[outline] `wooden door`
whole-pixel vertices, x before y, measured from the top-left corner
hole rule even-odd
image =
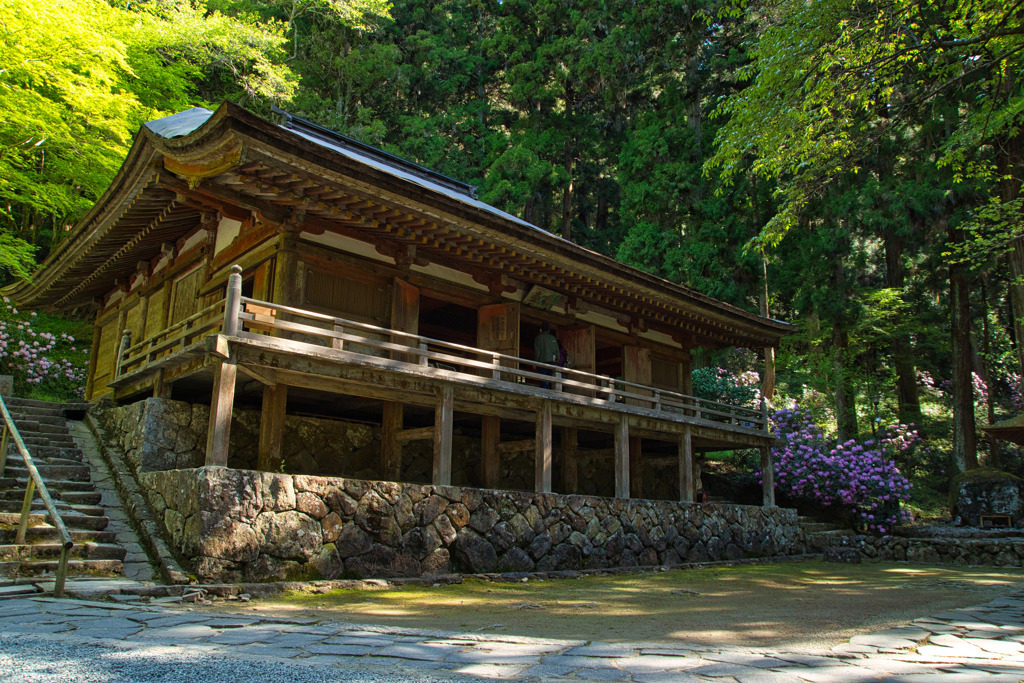
[[[419,330],[419,307],[420,289],[398,278],[394,278],[393,294],[391,300],[391,329],[412,334],[417,334]],[[393,351],[391,355],[392,359],[413,363],[417,363],[419,359],[417,355]],[[415,346],[416,342],[410,338],[394,334],[391,342],[408,346]]]
[[[503,303],[483,306],[477,310],[477,347],[510,356],[519,356],[520,303]],[[511,367],[518,366],[514,361],[503,360],[501,364]],[[512,381],[511,376],[506,374],[501,377],[507,381]],[[491,357],[482,357],[483,362],[491,362]],[[486,371],[482,374],[491,374]]]
[[[596,373],[596,328],[592,325],[559,328],[557,336],[559,340],[566,349],[569,363],[571,369],[592,373]],[[564,391],[593,397],[596,392],[576,387],[566,386]],[[572,377],[576,381],[581,381]]]
[[[623,346],[623,377],[625,381],[649,386],[651,382],[651,358],[649,349],[635,346]],[[651,402],[638,399],[627,399],[625,403],[645,407],[651,407]],[[627,387],[627,392],[644,395],[653,395],[651,391],[639,390],[634,387]]]

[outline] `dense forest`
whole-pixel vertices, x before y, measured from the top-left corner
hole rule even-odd
[[[213,107],[228,98],[269,117],[273,105],[478,186],[480,198],[567,239],[742,307],[794,322],[799,330],[779,351],[776,402],[805,406],[842,440],[873,436],[882,425],[916,424],[932,450],[903,465],[933,474],[988,464],[1024,471],[1018,450],[989,443],[978,427],[1015,414],[1024,404],[1024,241],[1022,237],[1024,4],[1018,0],[647,0],[350,0],[3,0],[0,47],[0,264],[9,278],[26,276],[85,212],[110,181],[140,123],[192,106]],[[763,358],[735,353],[699,361],[724,368],[719,385],[763,367]]]

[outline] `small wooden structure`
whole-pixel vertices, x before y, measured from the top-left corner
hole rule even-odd
[[[678,458],[679,500],[693,501],[693,451],[760,447],[766,474],[764,502],[773,505],[765,410],[721,404],[692,397],[691,353],[696,348],[774,347],[791,326],[725,304],[572,244],[480,201],[471,187],[286,114],[280,126],[227,103],[214,112],[197,109],[146,124],[109,190],[34,278],[8,291],[20,306],[53,309],[95,308],[96,320],[87,395],[125,403],[151,395],[212,403],[205,464],[226,466],[232,409],[241,402],[261,407],[259,469],[279,470],[284,415],[295,410],[379,424],[381,469],[386,479],[399,480],[404,443],[429,438],[434,446],[433,484],[450,484],[453,425],[480,435],[483,487],[498,487],[501,456],[511,452],[534,451],[536,491],[576,492],[579,453],[604,454],[614,462],[615,496],[639,495],[637,475],[642,457]],[[569,368],[549,366],[532,359],[533,339],[546,321],[568,351]]]

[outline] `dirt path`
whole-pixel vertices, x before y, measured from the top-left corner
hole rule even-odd
[[[226,607],[239,611],[418,628],[622,642],[651,641],[824,650],[859,633],[877,630],[956,607],[985,603],[1024,584],[1024,570],[895,564],[840,565],[813,561],[805,562],[702,569],[519,583],[468,582],[459,585],[381,590],[348,590],[322,594],[301,593],[245,604],[219,601],[207,610],[224,611]]]

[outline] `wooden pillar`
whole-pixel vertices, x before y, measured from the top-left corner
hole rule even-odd
[[[482,445],[483,487],[493,489],[498,488],[500,483],[500,454],[498,450],[500,439],[500,418],[496,416],[483,416],[481,428],[482,436]]]
[[[627,419],[623,414],[615,430],[614,441],[615,495],[618,498],[629,498],[630,493],[629,470],[629,427]]]
[[[679,480],[680,502],[693,502],[695,497],[694,487],[692,441],[692,433],[691,429],[688,425],[679,436]]]
[[[435,412],[434,441],[433,476],[432,481],[434,485],[447,486],[451,484],[452,467],[453,409],[453,393],[451,385],[445,385],[439,397]]]
[[[535,448],[535,491],[539,493],[550,493],[552,488],[553,451],[551,403],[545,400],[537,414]]]
[[[257,463],[257,469],[261,471],[274,472],[280,471],[283,463],[283,440],[288,389],[287,385],[280,384],[264,385],[262,395],[262,407],[260,421],[260,430]]]
[[[642,459],[642,438],[632,435],[629,439],[629,471],[630,493],[630,498],[644,498],[641,457]]]
[[[692,356],[688,351],[683,359],[679,364],[679,371],[680,373],[679,382],[680,394],[693,395],[692,371]]]
[[[282,244],[282,248],[275,254],[275,270],[273,282],[272,302],[292,306],[301,306],[300,296],[302,287],[298,257],[295,251]]]
[[[224,335],[229,336],[235,336],[239,331],[239,316],[241,304],[242,280],[242,268],[238,265],[231,266],[231,273],[228,278],[228,283],[225,300],[224,322],[222,330]]]
[[[762,486],[763,488],[763,506],[775,506],[774,476],[771,449],[765,445],[760,448],[761,456]]]
[[[566,427],[562,429],[562,457],[561,470],[562,492],[568,494],[574,494],[578,492],[578,464],[577,460],[578,446],[578,429]]]
[[[209,467],[226,467],[228,458],[231,418],[232,414],[237,366],[233,360],[225,360],[215,365],[206,452],[205,465]]]
[[[165,381],[164,377],[165,371],[163,368],[159,368],[154,376],[153,385],[153,397],[156,398],[171,399],[172,391],[173,382]]]
[[[404,409],[402,403],[394,401],[384,401],[382,413],[382,475],[384,479],[398,482],[401,478],[402,454],[402,444],[397,437],[404,424]]]

